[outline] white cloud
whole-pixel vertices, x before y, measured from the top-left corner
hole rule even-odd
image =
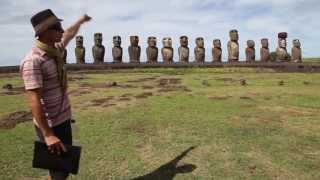
[[[91,48],[93,44],[93,33],[102,32],[104,36],[104,44],[107,50],[106,55],[106,60],[111,62],[112,35],[121,35],[124,49],[124,58],[128,59],[127,48],[129,44],[129,35],[140,35],[140,44],[142,48],[142,59],[145,59],[145,49],[147,36],[153,35],[158,37],[158,47],[162,48],[161,39],[165,36],[172,36],[176,55],[179,44],[179,36],[188,35],[191,52],[193,52],[195,38],[201,36],[205,38],[207,60],[211,59],[212,40],[219,37],[222,41],[224,58],[226,58],[226,46],[228,39],[228,31],[234,28],[239,29],[241,50],[241,55],[243,59],[246,39],[254,39],[259,50],[260,45],[260,39],[266,37],[270,39],[271,50],[276,47],[278,31],[289,31],[289,42],[294,38],[301,38],[304,55],[309,56],[320,56],[319,48],[320,37],[317,32],[320,27],[318,20],[320,16],[318,10],[320,6],[320,1],[316,0],[232,0],[228,1],[220,0],[165,0],[161,1],[143,0],[119,0],[115,1],[91,0],[61,0],[53,1],[31,0],[1,0],[0,5],[0,40],[1,54],[0,65],[19,64],[20,59],[29,49],[33,41],[33,33],[29,20],[32,14],[47,8],[51,8],[60,17],[64,19],[63,25],[68,26],[83,13],[87,13],[93,17],[92,21],[81,28],[80,32],[84,37],[85,45],[87,49],[87,59],[92,61]],[[75,42],[70,42],[68,57],[74,63],[74,52]]]

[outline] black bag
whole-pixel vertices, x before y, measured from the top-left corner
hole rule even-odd
[[[35,168],[47,169],[76,174],[78,173],[79,168],[79,164],[81,151],[81,147],[79,146],[63,145],[66,147],[67,151],[68,152],[64,152],[59,155],[50,153],[46,144],[42,142],[38,141],[35,141],[34,146],[34,153],[33,162],[32,166]]]

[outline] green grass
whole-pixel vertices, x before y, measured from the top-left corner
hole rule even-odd
[[[320,62],[320,58],[305,58],[304,57],[303,62]]]
[[[83,74],[84,79],[70,82],[70,91],[89,91],[81,95],[75,93],[71,94],[74,117],[77,121],[77,138],[83,149],[79,174],[69,179],[132,179],[143,175],[147,179],[175,179],[179,180],[190,179],[320,179],[320,157],[320,74],[312,73],[277,73],[267,70],[257,73],[257,69],[238,68],[216,69],[143,69],[100,72],[93,74],[85,72],[69,75],[76,78]],[[32,145],[35,135],[31,121],[19,124],[14,129],[0,129],[0,179],[18,179],[29,178],[40,179],[47,175],[46,171],[31,168],[32,154]],[[0,118],[15,111],[28,109],[24,95],[0,95]],[[167,92],[159,86],[159,79],[180,78],[181,84],[170,84],[176,90]],[[0,85],[10,82],[16,86],[23,86],[18,76],[9,78],[0,77]],[[115,82],[119,85],[133,85],[129,88],[112,87],[107,89],[100,86],[109,82]],[[176,164],[171,161],[191,146],[196,146]],[[197,167],[193,170],[188,170],[184,173],[178,173],[177,167],[188,164]],[[111,97],[110,101],[94,107],[92,100]],[[136,98],[135,96],[151,91],[152,95],[146,98]],[[153,76],[155,79],[138,82],[127,82]],[[240,79],[245,79],[248,85],[241,86]],[[122,95],[128,96],[129,100],[120,101]],[[143,88],[145,86],[153,86],[153,89]],[[279,85],[280,80],[284,80],[284,85]],[[104,107],[108,103],[116,105]],[[93,87],[95,83],[101,85]]]

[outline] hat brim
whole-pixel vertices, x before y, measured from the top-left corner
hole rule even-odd
[[[57,17],[53,16],[49,18],[43,22],[39,24],[35,27],[34,26],[35,33],[35,37],[39,36],[42,32],[46,31],[49,27],[59,22],[63,21],[63,19],[55,18]]]

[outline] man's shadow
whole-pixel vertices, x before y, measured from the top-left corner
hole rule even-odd
[[[173,180],[174,177],[179,173],[189,173],[196,169],[197,168],[196,165],[190,164],[185,164],[178,166],[178,162],[186,156],[187,154],[188,153],[196,147],[192,146],[183,152],[175,158],[167,163],[161,166],[155,170],[154,171],[142,176],[132,179],[133,180]]]

